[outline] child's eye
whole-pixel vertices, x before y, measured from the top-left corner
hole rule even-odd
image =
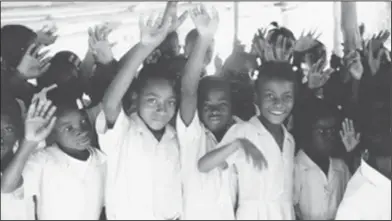
[[[157,99],[153,98],[149,98],[148,100],[147,98],[147,102],[150,104],[156,104],[157,103]]]
[[[271,100],[274,99],[274,98],[273,94],[266,94],[266,98]]]
[[[64,129],[67,133],[68,132],[72,130],[72,128],[73,127],[69,126]]]
[[[176,101],[170,101],[168,102],[170,106],[175,106],[176,105]]]
[[[293,96],[289,95],[286,95],[284,98],[285,101],[292,101],[293,100]]]

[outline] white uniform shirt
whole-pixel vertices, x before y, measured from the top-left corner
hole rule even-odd
[[[105,116],[103,110],[98,116],[96,122],[96,126],[99,142],[102,149],[108,156],[108,172],[106,194],[106,212],[108,220],[115,219],[125,220],[150,219],[171,219],[181,217],[182,203],[179,150],[175,130],[168,124],[159,143],[136,112],[129,117],[122,110],[119,115],[112,129],[107,128]]]
[[[300,150],[297,154],[295,163],[294,184],[294,203],[297,214],[301,220],[329,220],[334,219],[339,205],[343,197],[346,186],[350,178],[350,173],[348,168],[344,161],[339,159],[330,158],[329,170],[328,171],[328,176],[321,170],[303,150]]]
[[[347,187],[343,200],[340,205],[337,213],[336,220],[391,220],[391,180],[386,177],[367,164],[366,162],[362,160],[361,165],[350,180]]]
[[[262,124],[256,116],[251,118],[248,122],[237,124],[233,130],[225,136],[226,140],[222,140],[220,146],[230,143],[234,140],[240,138],[245,138],[251,141],[264,155],[269,166],[260,171],[247,161],[243,151],[240,150],[230,156],[226,161],[230,164],[235,164],[238,171],[239,195],[239,206],[237,210],[237,219],[264,220],[272,219],[281,220],[294,219],[293,198],[293,168],[295,143],[293,138],[289,132],[284,128],[284,135],[283,152],[279,147],[273,137]]]
[[[74,219],[89,220],[99,219],[100,214],[104,204],[104,185],[106,168],[105,161],[105,156],[97,149],[93,148],[89,149],[90,155],[87,161],[80,161],[71,157],[62,151],[55,145],[35,152],[29,159],[23,172],[23,176],[24,184],[23,183],[25,197],[37,196],[37,212],[38,218],[44,220],[48,219],[61,220],[67,219],[74,220]]]
[[[183,183],[184,199],[184,214],[183,219],[200,220],[205,220],[209,219],[216,220],[227,220],[235,218],[234,214],[235,186],[236,181],[235,172],[232,167],[227,170],[215,169],[207,173],[201,173],[198,169],[198,160],[216,147],[218,143],[214,135],[201,123],[197,111],[191,123],[188,127],[183,123],[179,113],[176,120],[178,137],[181,149],[181,159]]]
[[[33,220],[35,219],[34,214],[34,203],[32,197],[29,198],[25,198],[23,192],[23,188],[18,188],[18,189],[11,193],[1,193],[1,220]]]

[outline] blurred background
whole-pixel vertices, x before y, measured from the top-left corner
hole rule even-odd
[[[1,1],[1,25],[12,24],[23,24],[35,30],[39,29],[44,25],[54,21],[59,29],[59,38],[52,47],[51,54],[63,49],[72,50],[82,58],[87,50],[87,29],[97,24],[105,22],[115,22],[119,27],[110,35],[110,40],[118,43],[113,49],[116,58],[120,57],[139,39],[138,24],[139,15],[153,10],[163,10],[166,2],[162,1],[157,2],[55,2],[7,2]],[[214,5],[219,12],[221,22],[215,42],[215,54],[219,54],[223,60],[232,52],[233,40],[237,37],[248,49],[253,36],[257,28],[264,27],[273,21],[289,28],[298,36],[304,28],[308,29],[316,29],[323,34],[320,38],[330,51],[340,54],[341,35],[340,26],[340,2],[264,2],[203,2],[207,5]],[[358,24],[364,23],[366,28],[365,36],[369,33],[374,33],[384,29],[391,29],[391,1],[386,1],[357,2],[357,10]],[[194,27],[189,18],[178,30],[182,45],[187,32]],[[193,2],[179,2],[178,8],[179,14],[191,7]],[[389,40],[387,47],[391,48]]]

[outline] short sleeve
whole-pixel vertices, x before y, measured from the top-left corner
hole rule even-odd
[[[181,117],[180,110],[177,115],[176,124],[176,128],[180,144],[184,144],[185,145],[193,142],[197,139],[199,139],[203,131],[203,130],[198,114],[198,112],[196,111],[193,118],[191,122],[188,126],[186,126]]]
[[[47,154],[45,149],[40,149],[42,150],[37,151],[30,156],[26,164],[22,174],[23,180],[24,197],[31,197],[34,195],[40,195],[40,184],[42,173],[43,170],[47,161]]]
[[[121,146],[121,141],[122,143],[125,135],[129,129],[131,124],[131,121],[124,111],[122,107],[121,110],[113,127],[109,130],[108,126],[104,111],[103,110],[99,113],[95,123],[96,130],[98,135],[98,139],[101,149],[106,153],[104,154],[109,154],[113,149],[113,148]]]

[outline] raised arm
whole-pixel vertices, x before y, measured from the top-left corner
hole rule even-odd
[[[116,76],[108,88],[103,98],[103,108],[107,122],[111,124],[114,124],[119,114],[122,107],[122,99],[131,83],[136,76],[138,69],[143,62],[152,51],[166,38],[170,24],[170,20],[162,24],[162,15],[154,19],[152,14],[146,21],[141,18],[139,24],[141,35],[141,41],[133,47],[129,53],[130,56],[125,59]]]
[[[41,141],[45,140],[53,128],[55,123],[56,117],[55,119],[54,115],[56,108],[52,105],[50,101],[44,99],[40,99],[36,96],[35,96],[29,108],[25,122],[25,136],[13,159],[5,170],[3,175],[1,178],[1,192],[5,193],[9,193],[14,191],[23,184],[22,173],[30,156],[36,149],[36,148]]]
[[[197,92],[199,81],[201,77],[202,73],[204,59],[209,46],[211,43],[218,26],[219,18],[217,11],[213,8],[212,12],[209,14],[203,4],[192,10],[190,14],[193,21],[199,33],[199,37],[187,63],[184,69],[184,74],[182,78],[181,91],[180,115],[185,125],[189,125],[194,117],[196,111],[197,105]]]

